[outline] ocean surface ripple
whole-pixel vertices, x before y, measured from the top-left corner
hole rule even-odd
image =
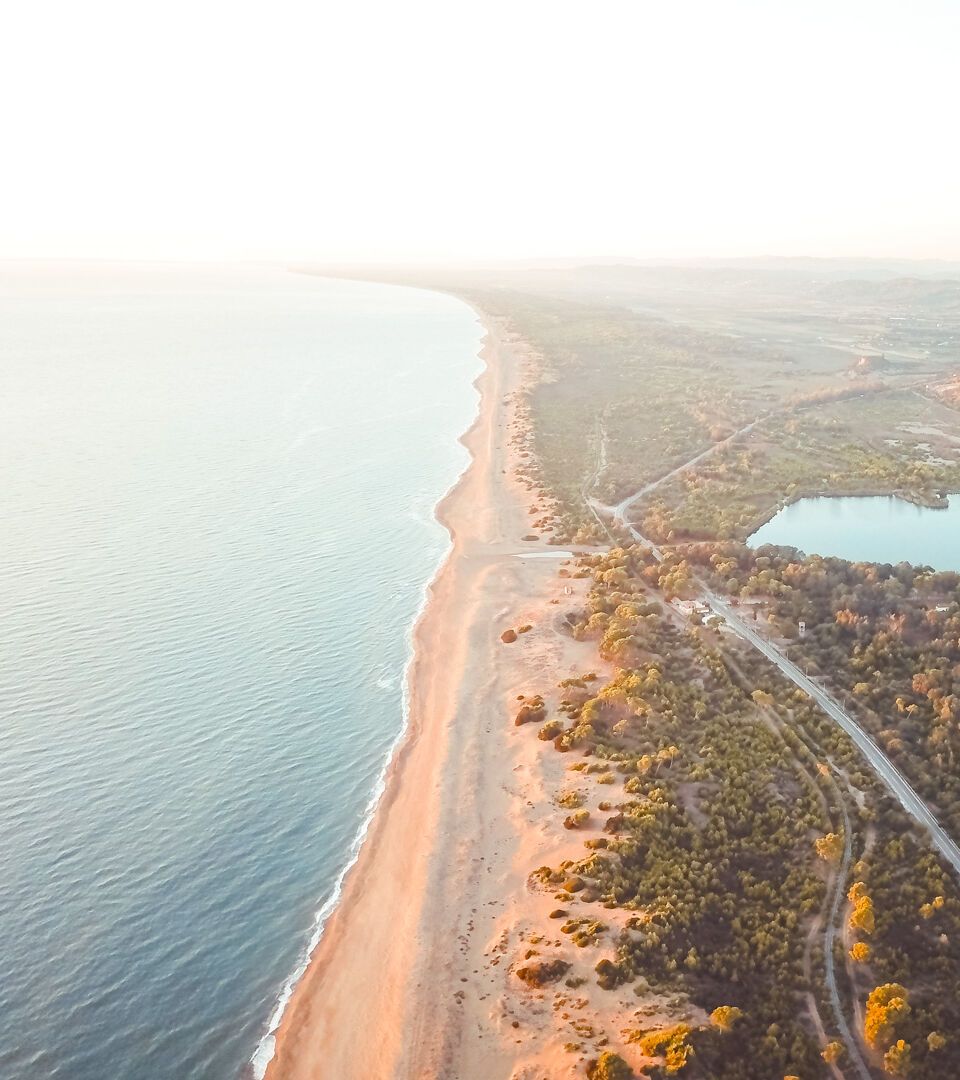
[[[386,286],[328,281],[266,268],[50,267],[0,265],[0,470],[0,941],[0,1076],[12,1080],[58,1077],[70,1080],[225,1080],[245,1073],[302,961],[362,828],[389,750],[401,731],[409,630],[448,541],[432,510],[467,462],[458,438],[475,414],[480,330],[469,308],[445,296]]]

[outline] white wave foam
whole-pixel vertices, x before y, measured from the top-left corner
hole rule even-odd
[[[333,889],[316,914],[310,939],[294,971],[284,984],[264,1034],[250,1059],[250,1064],[255,1080],[262,1080],[276,1050],[276,1034],[287,1006],[298,983],[304,974],[321,939],[326,922],[339,901],[346,877],[355,864],[385,789],[390,766],[408,731],[410,715],[409,689],[410,675],[414,658],[414,631],[423,616],[430,598],[430,590],[453,549],[450,539],[422,590],[420,602],[405,635],[407,648],[402,683],[402,721],[400,729],[387,754],[362,819],[360,827],[351,845],[347,861],[336,879]],[[471,463],[471,457],[459,441],[465,462],[455,479],[434,506],[433,520],[438,522],[436,510],[452,491],[459,485]],[[473,381],[482,373],[482,365]],[[475,419],[479,412],[479,394]]]

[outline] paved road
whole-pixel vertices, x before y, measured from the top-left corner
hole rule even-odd
[[[908,781],[856,720],[851,717],[831,694],[811,679],[774,644],[760,635],[741,618],[730,604],[705,587],[701,586],[702,596],[714,613],[723,617],[730,629],[769,659],[785,676],[806,693],[847,733],[886,788],[900,803],[904,810],[926,830],[935,848],[960,876],[960,848],[940,825],[923,799],[913,790]],[[650,548],[657,561],[663,560],[663,553],[618,514],[619,524],[625,525],[636,541]]]
[[[906,812],[916,820],[929,834],[934,846],[960,876],[960,849],[940,825],[926,803],[913,789],[903,775],[863,728],[846,712],[832,695],[810,678],[775,645],[763,637],[744,621],[727,601],[722,600],[709,590],[704,590],[704,599],[715,613],[722,616],[733,631],[759,651],[779,668],[781,672],[815,701],[853,741],[887,789],[900,803]]]
[[[760,415],[722,440],[710,445],[702,452],[656,479],[649,482],[614,506],[608,506],[586,495],[594,485],[602,467],[598,467],[583,489],[584,498],[592,511],[611,514],[620,522],[626,524],[629,510],[641,499],[673,478],[694,467],[707,458],[737,440],[763,422],[776,416],[819,408],[824,403],[815,401],[800,405],[785,405],[772,411]],[[928,385],[928,378],[886,386],[881,390],[869,394],[908,391],[917,392],[916,387]],[[867,391],[857,396],[866,396]]]
[[[850,716],[833,696],[811,679],[774,644],[761,636],[741,618],[731,605],[701,584],[703,598],[714,613],[722,617],[731,630],[764,655],[789,679],[807,694],[852,740],[886,788],[900,803],[904,810],[926,830],[935,848],[960,876],[960,848],[942,828],[927,805],[859,723]],[[852,1065],[862,1080],[870,1080],[870,1072],[846,1021],[836,983],[833,954],[837,920],[844,893],[843,885],[851,859],[851,828],[845,804],[841,797],[845,843],[843,865],[838,872],[837,885],[830,910],[824,945],[826,982],[837,1024],[851,1059]],[[663,561],[663,552],[627,521],[627,512],[640,499],[676,475],[697,464],[723,444],[717,444],[660,478],[649,483],[612,508],[587,497],[588,487],[583,490],[585,501],[599,522],[603,523],[598,511],[611,514],[617,524],[627,529],[637,542],[649,548],[657,562]],[[751,430],[762,418],[758,419],[734,433],[726,443]]]
[[[776,665],[783,674],[813,699],[827,715],[847,733],[886,788],[900,803],[904,810],[927,831],[935,848],[960,876],[960,848],[942,828],[929,808],[883,751],[876,744],[870,736],[842,707],[832,695],[812,680],[775,645],[753,630],[735,611],[731,605],[700,583],[704,599],[715,613],[722,616],[732,630]],[[651,549],[655,559],[663,561],[663,552],[641,534],[627,519],[628,510],[638,499],[716,451],[720,447],[749,431],[765,417],[759,417],[751,423],[740,429],[722,443],[715,444],[694,458],[656,480],[649,483],[612,508],[589,499],[585,500],[600,521],[597,509],[612,514],[616,523],[627,529],[637,542]]]

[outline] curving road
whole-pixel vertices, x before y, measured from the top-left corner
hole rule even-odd
[[[916,793],[907,780],[861,725],[847,713],[833,696],[810,678],[774,644],[762,637],[739,616],[728,603],[709,590],[704,590],[704,599],[713,611],[724,618],[731,630],[763,654],[789,679],[812,698],[851,739],[888,790],[900,803],[904,810],[927,831],[935,848],[953,868],[960,876],[960,848],[943,829],[923,799]]]
[[[960,876],[960,848],[940,825],[933,813],[893,763],[855,719],[846,712],[834,696],[812,680],[775,645],[760,635],[739,616],[728,602],[721,599],[702,583],[698,581],[705,601],[714,612],[723,617],[731,630],[763,654],[789,679],[812,698],[828,716],[850,737],[889,792],[898,800],[905,811],[927,831],[935,848]],[[611,514],[616,523],[629,531],[636,541],[648,547],[659,562],[663,560],[663,553],[627,520],[627,512],[642,497],[752,429],[757,424],[767,418],[768,413],[739,429],[721,443],[714,444],[693,458],[643,487],[611,508],[588,497],[586,484],[582,493],[589,508],[600,521],[598,511]],[[594,483],[600,471],[600,463],[592,478]]]
[[[941,826],[923,799],[917,794],[903,775],[855,719],[846,712],[835,697],[811,679],[774,644],[760,635],[741,618],[729,603],[719,597],[702,583],[698,581],[705,601],[715,614],[722,616],[732,631],[763,654],[791,681],[806,693],[852,740],[883,784],[902,806],[928,833],[935,848],[960,876],[960,848]],[[637,542],[649,548],[658,561],[663,561],[663,552],[626,520],[626,511],[641,495],[649,492],[674,475],[706,456],[712,449],[648,485],[615,507],[602,507],[612,514],[616,522],[627,529]],[[737,432],[732,438],[742,434],[746,428]]]

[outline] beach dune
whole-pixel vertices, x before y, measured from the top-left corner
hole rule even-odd
[[[497,988],[507,973],[489,965],[505,920],[516,922],[510,908],[523,899],[525,873],[524,830],[538,832],[537,823],[518,821],[519,785],[533,770],[531,739],[513,739],[509,708],[519,682],[544,662],[544,650],[557,652],[556,635],[525,634],[514,646],[501,643],[500,631],[521,621],[541,623],[558,588],[555,559],[521,557],[545,546],[521,541],[529,529],[529,494],[516,475],[516,452],[507,435],[526,362],[522,350],[507,343],[500,327],[488,319],[478,417],[464,439],[472,462],[437,511],[451,533],[452,549],[431,587],[428,602],[415,629],[408,732],[390,767],[385,790],[357,862],[345,881],[342,898],[281,1021],[267,1080],[427,1077],[489,1078],[512,1075],[519,1040]]]

